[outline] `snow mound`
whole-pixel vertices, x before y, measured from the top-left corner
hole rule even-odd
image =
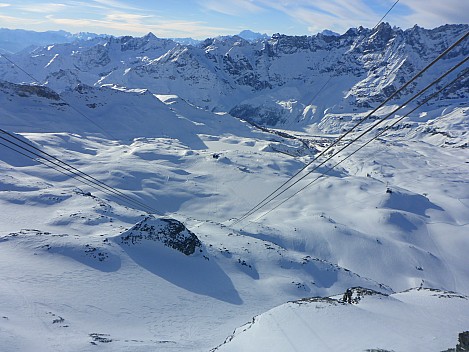
[[[451,346],[460,332],[467,327],[466,313],[469,306],[468,297],[452,292],[421,288],[393,294],[388,296],[365,288],[356,287],[352,289],[354,297],[351,304],[344,303],[340,296],[324,298],[311,298],[287,303],[255,317],[248,323],[239,328],[220,345],[211,351],[304,351],[308,350],[321,351],[395,351],[426,350],[439,351]]]
[[[156,218],[150,215],[145,217],[145,218],[130,229],[124,232],[118,236],[120,243],[128,245],[141,245],[148,241],[160,242],[166,246],[179,251],[188,256],[194,253],[197,248],[201,250],[202,244],[195,234],[189,230],[180,222],[174,219],[168,218]]]
[[[94,269],[107,273],[117,271],[121,266],[121,259],[108,245],[107,240],[103,241],[97,240],[90,237],[78,237],[63,233],[55,233],[34,229],[22,229],[18,231],[9,233],[0,237],[0,243],[14,241],[16,246],[24,248],[29,248],[33,250],[35,255],[44,257],[48,255],[60,255],[67,258]]]

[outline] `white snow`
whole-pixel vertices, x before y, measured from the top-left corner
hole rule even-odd
[[[369,82],[356,83],[348,74],[333,79],[322,95],[313,102],[302,84],[275,88],[267,95],[255,95],[246,88],[230,91],[216,79],[215,64],[203,53],[149,36],[120,43],[117,38],[79,50],[73,45],[54,45],[41,56],[24,59],[27,67],[62,92],[60,96],[44,87],[0,82],[0,127],[159,211],[153,218],[140,209],[76,181],[0,145],[0,350],[9,351],[207,351],[220,345],[220,351],[305,351],[362,351],[368,349],[440,351],[455,346],[458,334],[469,327],[469,270],[467,255],[469,248],[469,165],[467,97],[441,101],[413,114],[272,213],[267,211],[373,137],[373,133],[322,166],[275,202],[237,226],[232,223],[299,170],[338,135],[368,113],[368,109],[335,102],[338,93],[342,98],[345,86],[361,94]],[[132,247],[122,241],[123,236],[141,236],[134,226],[144,221],[158,229],[162,226],[160,216],[180,220],[202,243],[192,255],[186,255],[161,242],[146,238]],[[230,99],[285,110],[286,122],[276,130],[260,130],[222,111]],[[339,298],[347,288],[360,286],[386,294],[367,296],[353,306],[335,301],[295,301],[316,296]],[[218,38],[206,51],[234,54],[254,60],[244,41]],[[300,49],[290,70],[285,56],[276,63],[280,77],[298,77],[309,59]],[[149,64],[153,58],[188,62],[191,69],[172,80],[174,66]],[[61,77],[41,70],[50,62],[63,70]],[[2,77],[17,82],[24,80],[18,72],[2,71]],[[390,48],[387,54],[391,70],[398,70]],[[396,105],[388,105],[375,114],[385,117]],[[134,62],[135,57],[147,56],[144,67]],[[82,68],[78,75],[71,68],[75,64]],[[106,71],[113,64],[119,65],[117,71]],[[325,75],[314,79],[322,86]],[[262,40],[249,45],[262,48]]]
[[[366,296],[357,304],[344,304],[337,300],[316,300],[292,302],[282,305],[254,318],[253,321],[239,328],[217,351],[358,351],[375,350],[398,351],[442,351],[456,345],[457,335],[452,332],[467,329],[469,305],[468,297],[442,291],[419,290],[417,289],[388,296]]]

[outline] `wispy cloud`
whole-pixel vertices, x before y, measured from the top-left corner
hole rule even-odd
[[[17,17],[5,15],[0,14],[0,22],[8,23],[11,27],[15,28],[15,26],[23,26],[25,21],[25,19],[21,17]],[[37,20],[28,20],[29,25],[35,25],[43,23],[43,21]]]
[[[41,3],[39,4],[31,4],[24,6],[18,6],[17,8],[22,11],[29,12],[40,13],[44,13],[46,14],[60,12],[64,11],[67,7],[67,5],[58,3]]]
[[[363,25],[370,25],[376,16],[371,8],[363,1],[359,0],[356,1],[340,0],[316,1],[314,2],[302,0],[294,1],[283,0],[279,1],[265,0],[259,0],[264,6],[272,8],[283,13],[288,16],[305,24],[311,32],[317,32],[324,29],[332,29],[338,31],[343,31],[358,24]]]
[[[108,9],[109,7],[93,1],[88,2],[75,0],[71,0],[71,1],[66,2],[72,7],[83,9]]]
[[[111,8],[122,10],[128,10],[133,11],[135,10],[140,11],[144,11],[140,8],[136,8],[138,7],[131,6],[123,2],[115,0],[93,0],[92,2],[102,5],[106,7]]]
[[[267,16],[273,11],[287,18],[292,22],[301,23],[312,32],[317,32],[324,29],[331,29],[339,31],[344,31],[349,28],[361,25],[366,26],[374,26],[386,9],[390,7],[395,0],[318,0],[314,1],[308,0],[227,0],[223,1],[213,0],[199,0],[199,4],[207,10],[235,16],[242,17],[247,13],[261,13]],[[273,25],[281,26],[281,23],[274,23]],[[380,7],[382,11],[377,11]]]
[[[200,5],[209,10],[240,17],[247,12],[274,11],[281,13],[292,21],[303,24],[313,33],[326,29],[331,29],[342,33],[349,28],[358,26],[373,27],[393,4],[395,0],[320,0],[313,1],[309,0],[230,0],[226,1],[206,0],[199,0]],[[434,27],[446,23],[468,23],[469,1],[453,0],[408,0],[400,2],[384,20],[406,29],[416,24],[423,26]]]
[[[143,9],[133,6],[137,1],[128,2],[115,0],[62,0],[58,2],[45,2],[31,1],[28,5],[28,1],[12,5],[8,11],[0,14],[0,25],[7,24],[6,27],[23,28],[26,21],[29,28],[39,30],[64,29],[72,32],[77,31],[94,31],[100,33],[108,33],[116,35],[141,35],[152,32],[161,37],[188,37],[201,38],[212,37],[217,35],[234,33],[233,29],[208,23],[183,13],[176,12],[170,15],[181,17],[172,17],[154,7]]]
[[[196,0],[174,1],[168,0],[164,3],[152,0],[43,0],[2,0],[1,5],[0,26],[41,30],[56,29],[65,29],[71,31],[94,31],[118,35],[131,34],[138,35],[151,31],[160,36],[190,36],[198,38],[235,33],[244,28],[270,33],[279,32],[290,34],[306,34],[328,29],[343,33],[349,28],[358,26],[373,27],[387,10],[392,6],[395,0],[225,0]],[[469,0],[406,0],[399,2],[386,19],[393,25],[408,28],[415,24],[431,28],[447,23],[468,23]]]
[[[26,4],[17,5],[15,9],[28,12],[45,13],[49,14],[61,12],[68,10],[73,10],[79,13],[86,13],[90,14],[89,10],[101,10],[102,15],[107,11],[116,11],[135,12],[144,13],[146,10],[131,6],[121,1],[113,0],[97,0],[87,1],[67,0],[63,0],[62,3],[54,2],[43,3],[39,2]],[[91,13],[96,13],[96,11],[92,11]]]
[[[406,21],[407,27],[417,24],[425,27],[432,28],[438,25],[449,23],[469,23],[469,1],[453,0],[447,0],[443,1],[437,0],[428,0],[424,1],[418,0],[406,0],[405,4],[410,10],[408,15],[402,19]]]
[[[187,21],[169,20],[163,21],[155,16],[147,15],[140,15],[124,13],[114,13],[106,15],[103,19],[86,19],[60,18],[53,15],[46,16],[49,22],[60,25],[66,25],[70,27],[75,27],[79,32],[86,28],[92,28],[95,30],[124,34],[135,34],[139,35],[152,32],[161,37],[166,37],[191,36],[195,38],[202,38],[222,34],[228,34],[229,29],[212,26],[200,21]]]
[[[132,23],[141,25],[143,20],[148,19],[153,17],[154,16],[125,13],[112,13],[114,14],[109,14],[105,16],[105,22],[122,22],[127,24],[131,24]]]
[[[223,1],[215,0],[202,0],[198,2],[202,7],[208,10],[228,15],[232,15],[235,16],[245,14],[246,12],[253,13],[261,11],[263,9],[260,3],[253,0],[227,0]]]

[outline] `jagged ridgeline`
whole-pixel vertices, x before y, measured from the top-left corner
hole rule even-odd
[[[175,94],[196,106],[207,110],[229,112],[233,115],[265,126],[302,126],[321,121],[327,113],[356,113],[376,106],[405,83],[415,74],[468,30],[469,25],[447,25],[428,30],[417,26],[404,30],[382,23],[374,30],[363,28],[352,28],[342,35],[320,34],[312,36],[291,36],[276,34],[271,37],[248,41],[238,36],[212,38],[193,45],[184,45],[171,40],[158,38],[151,33],[143,37],[100,37],[63,44],[26,49],[12,56],[13,60],[33,73],[39,82],[59,92],[71,89],[80,84],[122,86],[129,88],[147,89],[156,94]],[[469,41],[464,41],[418,81],[409,87],[407,92],[417,91],[469,54]],[[468,79],[461,80],[431,104],[442,106],[449,101],[454,104],[469,94]],[[31,78],[3,59],[0,63],[0,79],[14,83],[31,82]],[[404,99],[405,93],[397,97],[396,103]]]

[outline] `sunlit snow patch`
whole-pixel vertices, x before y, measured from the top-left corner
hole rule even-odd
[[[351,304],[345,303],[341,297],[318,297],[289,302],[253,318],[250,322],[237,329],[222,344],[210,351],[366,351],[441,351],[454,343],[459,333],[467,328],[466,312],[469,306],[469,302],[466,296],[452,292],[420,288],[392,294],[388,296],[369,289],[357,287],[352,289],[353,297]]]

